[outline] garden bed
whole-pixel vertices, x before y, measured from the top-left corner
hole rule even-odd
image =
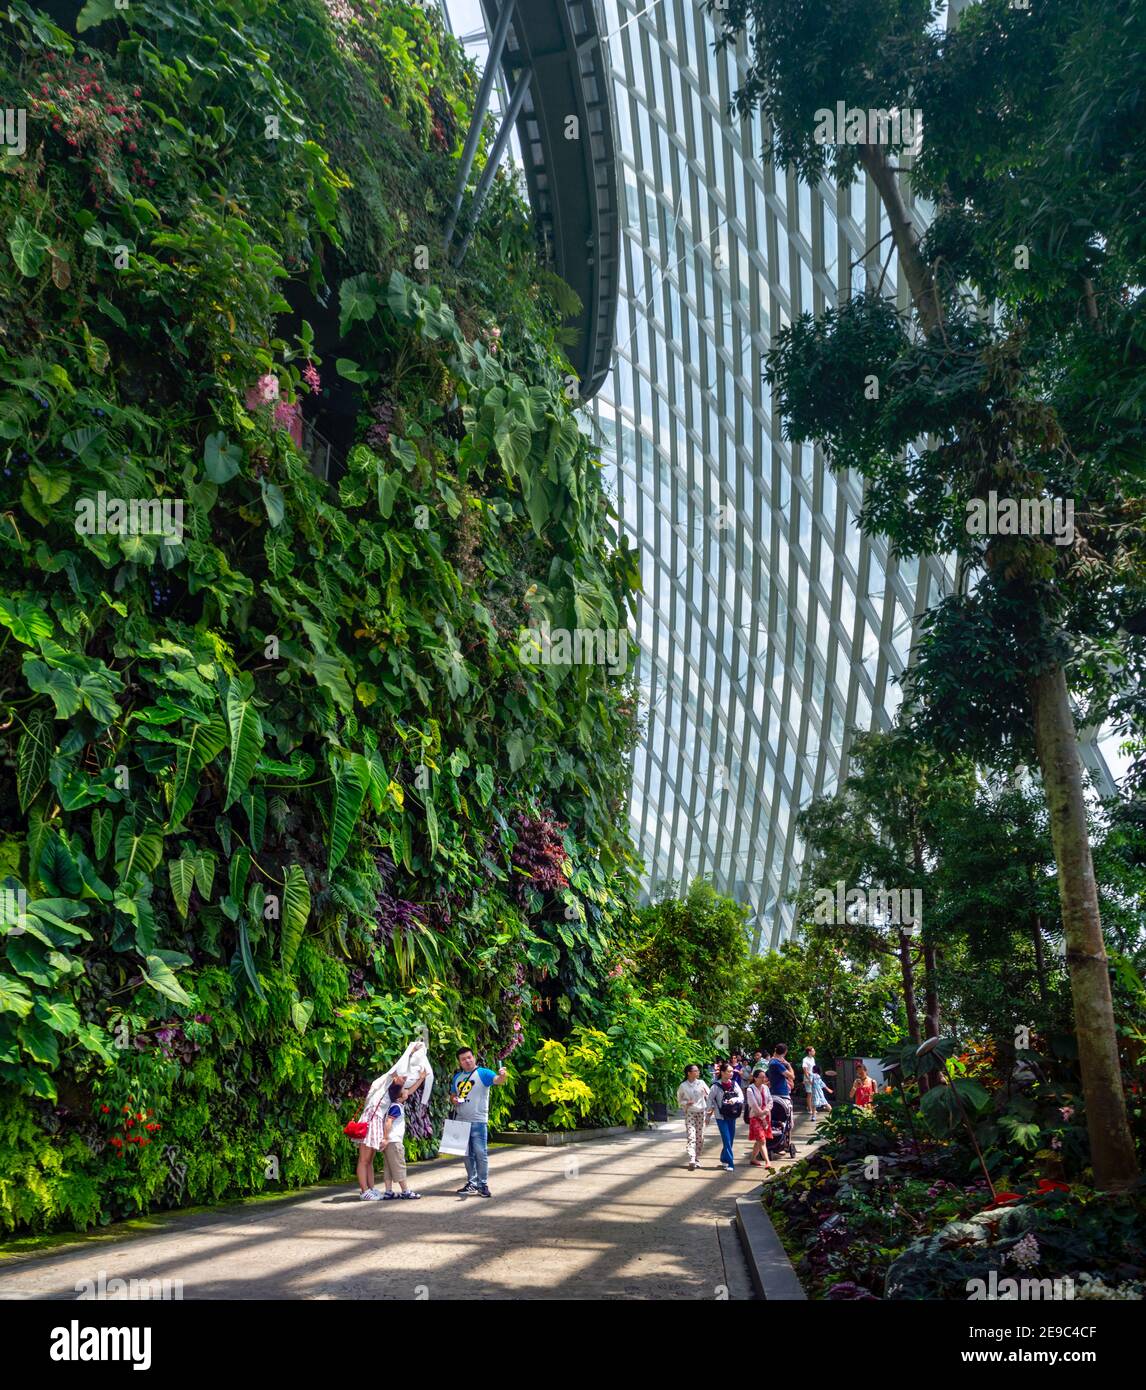
[[[524,1145],[551,1147],[617,1136],[631,1132],[633,1127],[623,1124],[608,1127],[562,1131],[547,1131],[539,1132],[519,1131],[494,1132],[491,1136],[491,1142]]]
[[[825,1124],[826,1140],[818,1151],[765,1185],[760,1201],[809,1297],[837,1300],[911,1299],[1135,1299],[1146,1293],[1146,1195],[1140,1189],[1124,1194],[1102,1193],[1083,1183],[1013,1173],[993,1198],[969,1148],[965,1144],[902,1133],[895,1107],[878,1103],[875,1115],[839,1111]]]

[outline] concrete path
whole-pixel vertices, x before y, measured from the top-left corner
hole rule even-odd
[[[163,1231],[116,1242],[73,1247],[56,1254],[0,1260],[0,1299],[75,1299],[80,1281],[116,1278],[181,1281],[183,1299],[747,1299],[753,1295],[731,1221],[735,1200],[760,1182],[763,1170],[746,1165],[746,1135],[737,1134],[737,1171],[730,1175],[718,1167],[719,1135],[711,1127],[700,1169],[689,1173],[684,1163],[683,1122],[677,1118],[653,1130],[558,1148],[503,1146],[490,1152],[491,1200],[454,1196],[466,1176],[460,1158],[410,1165],[411,1184],[424,1195],[419,1202],[359,1202],[355,1189],[324,1186],[283,1202],[232,1207],[175,1219]]]

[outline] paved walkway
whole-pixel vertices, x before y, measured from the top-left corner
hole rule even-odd
[[[506,1146],[491,1151],[491,1200],[453,1195],[465,1179],[461,1160],[447,1157],[410,1166],[411,1184],[424,1194],[421,1202],[359,1202],[355,1191],[326,1186],[280,1203],[237,1206],[175,1219],[166,1230],[117,1242],[71,1248],[55,1254],[0,1261],[0,1299],[75,1299],[77,1282],[105,1278],[180,1280],[184,1299],[732,1299],[752,1297],[744,1260],[731,1224],[735,1200],[760,1182],[762,1170],[743,1163],[731,1176],[718,1168],[719,1138],[712,1125],[700,1169],[690,1173],[684,1165],[683,1124],[679,1117],[653,1130],[557,1148]],[[737,1160],[746,1153],[746,1135],[737,1134]]]

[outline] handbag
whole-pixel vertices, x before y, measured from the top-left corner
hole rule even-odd
[[[364,1140],[368,1133],[370,1125],[376,1112],[383,1100],[388,1097],[384,1087],[383,1094],[372,1109],[368,1121],[350,1121],[344,1127],[344,1132],[351,1140]]]
[[[439,1152],[444,1153],[464,1156],[468,1151],[471,1128],[471,1121],[448,1118],[445,1122],[442,1138],[439,1145]]]

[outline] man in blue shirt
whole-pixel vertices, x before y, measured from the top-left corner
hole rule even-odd
[[[464,1046],[457,1053],[459,1070],[451,1078],[450,1098],[459,1120],[470,1121],[470,1136],[464,1159],[468,1182],[457,1191],[460,1196],[479,1195],[488,1199],[492,1195],[487,1184],[488,1170],[488,1119],[489,1091],[492,1086],[504,1084],[507,1079],[506,1069],[502,1065],[496,1073],[486,1067],[478,1067],[472,1049]]]
[[[795,1079],[793,1070],[787,1059],[787,1045],[777,1044],[767,1066],[769,1088],[773,1096],[790,1097],[792,1085]]]

